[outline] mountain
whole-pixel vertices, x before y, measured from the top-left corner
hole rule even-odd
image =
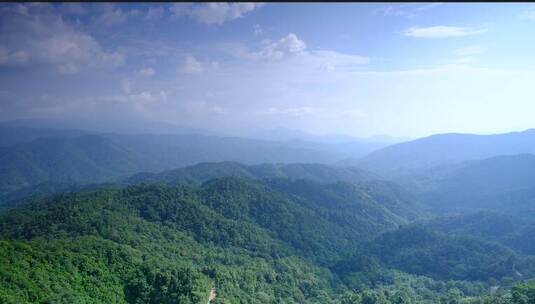
[[[362,157],[372,152],[391,144],[403,141],[403,139],[386,136],[377,136],[361,138],[343,134],[338,134],[318,135],[291,129],[279,127],[273,129],[242,135],[245,137],[272,141],[285,142],[291,144],[296,144],[319,150],[326,151],[340,155],[341,159],[353,157]]]
[[[499,243],[523,254],[535,255],[535,221],[521,218],[510,215],[491,212],[477,212],[468,214],[454,215],[439,217],[429,221],[426,226],[450,235],[454,234],[459,235],[468,235],[487,240]]]
[[[22,143],[27,143],[42,137],[60,137],[64,138],[75,137],[83,135],[87,135],[91,133],[90,132],[79,130],[70,130],[50,129],[38,128],[40,129],[32,128],[6,127],[0,127],[0,147],[6,147]]]
[[[106,186],[49,195],[0,214],[0,301],[8,303],[85,303],[90,302],[137,303],[207,303],[209,294],[215,294],[217,303],[378,303],[452,303],[456,299],[483,295],[492,284],[501,284],[507,288],[520,282],[514,271],[521,271],[526,278],[535,276],[535,263],[525,256],[516,256],[507,248],[472,238],[445,235],[410,223],[403,210],[412,206],[402,197],[396,197],[397,190],[381,196],[381,188],[340,182],[332,184],[284,178],[256,179],[225,177],[209,180],[202,184]],[[521,298],[529,294],[535,287],[525,283],[513,287],[513,293]]]
[[[331,152],[315,149],[311,147],[281,142],[264,141],[234,137],[224,137],[187,134],[139,134],[135,135],[115,134],[104,135],[118,144],[147,158],[158,165],[158,170],[163,170],[195,164],[201,162],[235,161],[246,164],[307,162],[331,163],[337,159],[337,155]]]
[[[535,178],[535,155],[529,154],[499,156],[486,159],[466,162],[449,167],[426,171],[420,174],[412,176],[405,176],[399,180],[401,184],[415,192],[422,202],[434,209],[441,212],[446,211],[493,210],[502,212],[529,216],[535,214],[535,186],[533,182]]]
[[[399,142],[406,141],[406,139],[393,137],[384,135],[380,135],[368,137],[359,137],[343,134],[335,134],[319,135],[292,129],[279,127],[271,129],[252,133],[246,136],[248,137],[269,140],[280,141],[303,141],[323,143],[346,143],[353,142],[374,144],[378,146],[383,146]]]
[[[353,167],[336,167],[320,164],[304,164],[300,163],[288,164],[265,164],[249,166],[233,162],[220,162],[218,163],[204,163],[154,174],[148,173],[142,173],[136,174],[124,180],[126,184],[154,183],[174,184],[189,183],[201,183],[212,179],[231,176],[243,178],[263,180],[280,191],[296,196],[304,196],[310,201],[321,199],[332,202],[348,200],[355,200],[357,193],[366,193],[366,197],[361,197],[361,200],[373,199],[392,211],[396,214],[411,220],[423,215],[421,208],[416,198],[407,191],[395,183],[378,180],[376,175]],[[316,183],[327,184],[332,184],[325,189],[316,187]],[[279,188],[278,180],[282,180],[285,186],[292,185],[288,188]],[[297,193],[292,191],[300,189]]]
[[[353,164],[388,177],[397,177],[403,175],[415,173],[434,167],[454,164],[466,161],[483,159],[501,155],[511,155],[525,153],[535,153],[535,128],[526,131],[492,135],[454,134],[439,134],[407,142],[392,145],[371,153],[367,156],[357,161],[346,161],[345,164]]]
[[[92,135],[84,135],[79,137],[69,138],[47,137],[37,139],[29,143],[17,145],[0,149],[0,192],[3,194],[47,181],[62,182],[99,182],[108,181],[121,176],[131,174],[142,168],[146,170],[150,169],[144,161],[132,152],[105,138]]]
[[[163,134],[130,135],[122,134],[95,134],[79,135],[75,132],[59,131],[42,131],[30,132],[25,129],[18,134],[27,134],[15,140],[5,140],[11,145],[0,148],[0,194],[4,195],[9,192],[46,182],[54,182],[95,183],[109,181],[139,172],[154,172],[191,165],[202,162],[229,161],[240,161],[246,164],[308,162],[328,163],[336,160],[336,155],[326,152],[283,143],[236,138],[195,135]],[[348,174],[359,175],[356,170]]]
[[[97,118],[84,117],[66,118],[59,119],[45,118],[23,119],[6,121],[0,122],[0,128],[5,128],[42,129],[49,129],[69,131],[70,130],[81,130],[92,133],[110,133],[133,134],[143,133],[162,134],[208,134],[206,131],[186,126],[181,126],[169,123],[144,119],[139,118],[117,117],[105,117],[101,115]]]
[[[378,267],[382,265],[399,269],[409,273],[428,276],[435,279],[449,280],[487,280],[491,278],[514,277],[518,269],[531,272],[535,270],[530,262],[517,257],[512,251],[505,247],[497,244],[486,242],[476,238],[463,236],[449,236],[435,231],[420,225],[412,225],[393,231],[386,232],[370,242],[364,245],[362,250],[335,265],[334,269],[343,275],[360,271],[369,267]],[[373,272],[369,268],[367,272]]]
[[[124,188],[115,187],[50,196],[23,208],[3,213],[0,222],[0,282],[0,298],[20,302],[40,302],[44,301],[75,302],[93,299],[123,303],[176,303],[171,299],[181,298],[180,303],[195,303],[206,302],[211,281],[217,288],[217,297],[231,302],[256,303],[263,298],[262,303],[323,302],[335,297],[334,280],[328,270],[320,265],[330,259],[355,247],[357,243],[372,237],[382,230],[396,227],[399,221],[387,212],[378,216],[366,211],[361,213],[362,220],[352,225],[338,222],[332,214],[344,211],[328,208],[330,202],[324,200],[322,208],[315,202],[305,204],[255,181],[231,178],[210,181],[200,186],[131,186]],[[360,208],[383,208],[372,201],[363,202],[354,201]],[[33,274],[31,278],[27,276],[30,267]]]
[[[257,179],[277,178],[298,179],[306,179],[323,183],[331,183],[343,181],[352,183],[376,179],[376,175],[357,168],[334,167],[322,164],[306,163],[276,164],[245,165],[240,163],[226,161],[218,162],[202,163],[195,165],[158,173],[138,173],[124,180],[129,183],[163,183],[174,184],[188,182],[194,182],[201,183],[211,179],[229,176]]]

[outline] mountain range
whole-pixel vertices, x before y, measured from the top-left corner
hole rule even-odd
[[[472,160],[479,160],[496,156],[521,154],[526,153],[535,154],[535,129],[530,129],[526,131],[491,135],[457,134],[440,134],[392,145],[373,152],[359,160],[347,160],[342,164],[349,165],[355,165],[375,172],[387,177],[398,177],[404,175],[416,173],[431,168],[449,165]]]
[[[4,126],[0,131],[0,303],[234,303],[486,303],[525,304],[535,300],[535,252],[533,236],[535,232],[535,168],[534,131],[493,135],[444,134],[392,145],[353,160],[343,160],[361,143],[335,137],[317,141],[256,139],[195,134],[138,134],[102,133],[91,130],[50,129]]]

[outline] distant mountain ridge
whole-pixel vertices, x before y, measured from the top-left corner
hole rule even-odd
[[[372,174],[356,169],[336,169],[320,165],[332,163],[341,157],[335,146],[326,144],[327,148],[315,143],[290,143],[249,139],[233,137],[223,137],[188,134],[124,134],[92,133],[88,131],[0,127],[0,134],[5,135],[1,142],[4,146],[0,146],[0,197],[18,197],[25,193],[34,193],[31,187],[46,183],[59,184],[72,183],[77,184],[111,182],[141,172],[151,173],[183,167],[205,162],[239,162],[245,165],[254,165],[272,163],[286,164],[291,163],[313,163],[317,165],[280,167],[267,165],[257,167],[251,172],[240,175],[246,177],[279,177],[287,175],[303,178],[320,179],[332,182],[340,180],[349,181],[371,178]],[[45,185],[42,189],[55,189],[56,186]],[[212,166],[210,174],[217,173],[216,168]],[[234,171],[245,169],[235,165]],[[230,173],[223,170],[224,175]],[[13,194],[21,189],[21,193]]]
[[[151,168],[145,162],[132,152],[102,137],[91,135],[83,135],[78,137],[69,138],[49,137],[39,138],[29,143],[21,144],[10,147],[5,147],[0,150],[0,190],[2,194],[47,181],[60,182],[97,182],[108,181],[123,175],[127,175],[137,171],[142,168],[147,169]]]
[[[346,162],[346,164],[356,165],[385,176],[392,177],[415,173],[429,168],[472,160],[483,159],[501,155],[510,155],[526,153],[535,153],[535,129],[530,129],[522,132],[515,132],[502,134],[486,135],[460,134],[456,133],[435,135],[407,142],[396,144],[380,149],[357,161]]]
[[[270,140],[281,141],[305,141],[327,143],[345,143],[352,142],[367,143],[371,145],[381,146],[380,145],[384,146],[395,143],[406,141],[406,138],[400,138],[384,135],[379,135],[367,137],[360,137],[344,134],[328,134],[322,135],[314,134],[302,131],[280,127],[252,133],[247,135],[247,137]]]

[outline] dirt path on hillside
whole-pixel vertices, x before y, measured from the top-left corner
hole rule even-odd
[[[208,300],[207,304],[209,304],[215,299],[217,295],[215,285],[212,281],[212,286],[210,291]]]

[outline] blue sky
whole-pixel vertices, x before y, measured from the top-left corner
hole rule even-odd
[[[535,105],[533,84],[535,80],[535,6],[529,3],[511,4],[445,4],[435,3],[399,4],[377,3],[373,4],[221,3],[179,4],[2,4],[0,10],[0,119],[86,117],[110,121],[122,119],[162,121],[238,135],[257,130],[283,127],[321,134],[340,133],[362,136],[381,134],[406,137],[413,137],[445,132],[496,133],[521,130],[534,127]]]

